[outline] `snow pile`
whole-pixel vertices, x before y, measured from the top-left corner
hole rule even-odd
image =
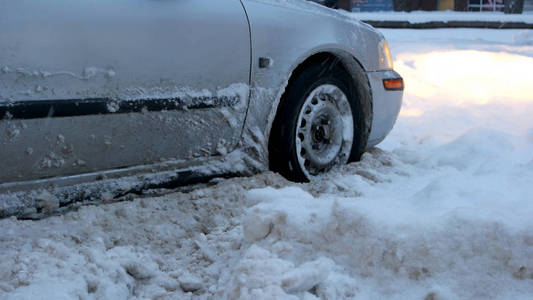
[[[0,219],[0,299],[102,299],[157,298],[180,299],[192,297],[223,296],[226,286],[217,283],[222,270],[229,270],[240,255],[242,240],[241,216],[247,205],[245,190],[270,186],[281,187],[289,183],[272,172],[248,178],[227,179],[214,187],[197,186],[194,191],[187,193],[174,193],[163,197],[139,198],[129,201],[105,205],[80,207],[79,210],[37,221],[24,221],[13,218]]]
[[[3,230],[0,238],[2,250],[0,254],[0,298],[17,299],[62,299],[83,298],[102,299],[151,298],[162,296],[181,299],[188,293],[201,291],[206,292],[205,278],[211,277],[198,271],[224,256],[220,249],[239,247],[232,244],[231,239],[239,235],[225,232],[214,250],[208,242],[218,234],[209,232],[219,226],[227,228],[233,213],[238,215],[243,205],[238,196],[243,190],[227,182],[214,189],[201,190],[188,194],[175,194],[167,198],[137,199],[133,201],[92,207],[83,207],[78,211],[36,222],[18,221],[13,218],[1,220],[0,225]],[[215,274],[219,272],[219,265],[210,273]]]
[[[176,284],[168,275],[160,271],[156,262],[148,255],[142,253],[130,246],[107,249],[103,240],[98,238],[92,239],[79,252],[75,252],[63,242],[44,238],[33,240],[30,247],[23,249],[22,254],[14,257],[15,262],[18,262],[17,275],[13,286],[19,286],[8,298],[13,299],[71,299],[75,297],[84,297],[91,294],[96,298],[103,299],[123,299],[128,297],[133,289],[140,296],[148,297],[154,295],[161,294],[161,287],[150,284],[156,280],[168,282],[169,288]],[[76,240],[76,235],[66,235],[65,238]],[[10,270],[9,266],[4,266],[4,270]],[[7,265],[10,261],[4,261],[3,265]],[[145,283],[144,289],[138,288]],[[10,285],[3,288],[9,290]]]
[[[292,187],[276,190],[271,188],[249,191],[249,201],[259,203],[249,209],[243,223],[244,236],[251,246],[232,273],[231,298],[267,298],[274,293],[288,299],[290,295],[312,299],[312,295],[324,299],[350,298],[373,299],[385,297],[399,299],[423,299],[432,295],[438,299],[507,298],[517,299],[520,295],[532,293],[531,282],[533,278],[533,236],[530,230],[533,225],[533,202],[524,200],[533,199],[533,190],[530,186],[533,162],[522,166],[509,166],[508,170],[495,167],[499,164],[482,163],[476,158],[487,153],[494,158],[492,151],[483,151],[483,146],[500,143],[501,139],[482,141],[495,137],[490,133],[474,134],[464,136],[436,150],[442,159],[432,159],[433,154],[418,166],[381,152],[366,154],[362,164],[348,166],[341,177],[337,174],[321,183],[334,194],[320,193],[315,197],[300,188]],[[348,176],[366,171],[371,174]],[[527,149],[533,154],[533,143]],[[453,147],[458,150],[448,152]]]

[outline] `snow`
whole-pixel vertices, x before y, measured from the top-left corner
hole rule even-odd
[[[533,13],[527,11],[522,14],[505,14],[502,12],[470,12],[448,11],[419,11],[405,12],[383,11],[381,12],[359,12],[351,14],[356,19],[368,21],[407,21],[411,23],[440,22],[459,21],[476,21],[499,22],[522,22],[530,24],[533,23]]]
[[[250,177],[224,180],[214,185],[201,185],[157,197],[131,197],[129,201],[104,205],[81,207],[75,211],[37,221],[27,221],[11,218],[0,220],[0,299],[124,299],[128,298],[203,299],[531,299],[533,295],[533,147],[533,95],[530,72],[533,67],[532,31],[465,29],[437,30],[381,30],[389,41],[397,69],[406,81],[404,106],[395,128],[384,142],[364,155],[361,161],[341,168],[308,184],[294,184],[269,171]],[[58,203],[43,193],[41,202],[52,207]]]

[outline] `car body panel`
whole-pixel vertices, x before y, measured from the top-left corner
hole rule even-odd
[[[228,152],[238,144],[247,106],[250,63],[249,28],[245,13],[239,0],[186,0],[174,1],[122,0],[114,1],[98,0],[70,5],[68,1],[54,0],[44,2],[11,0],[0,3],[0,95],[4,120],[0,122],[0,142],[2,146],[0,182],[28,180],[106,170],[217,154],[221,148]],[[37,109],[40,101],[49,101],[49,117],[32,118],[27,116]],[[65,102],[74,103],[80,107],[60,116],[58,112]],[[150,110],[151,101],[164,100],[168,102],[155,111]],[[92,109],[95,113],[84,115],[82,109]],[[16,110],[26,112],[21,116],[14,114]],[[130,105],[124,101],[137,102]],[[104,110],[97,111],[104,104]]]
[[[394,71],[387,70],[383,71],[367,72],[369,80],[373,93],[373,117],[372,128],[367,145],[368,148],[374,147],[382,141],[389,133],[393,127],[399,114],[402,104],[403,90],[393,91],[384,90],[383,80],[388,79],[401,78],[399,74]]]

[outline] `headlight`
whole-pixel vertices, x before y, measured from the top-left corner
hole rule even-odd
[[[379,44],[379,50],[378,48],[379,54],[379,66],[381,70],[392,70],[393,68],[393,63],[390,50],[387,41],[383,39]]]

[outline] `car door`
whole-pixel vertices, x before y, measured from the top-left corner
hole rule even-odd
[[[235,147],[240,136],[247,106],[250,68],[250,33],[245,13],[239,0],[101,0],[69,2],[64,0],[36,1],[5,0],[0,6],[0,183],[20,181],[122,168],[168,161],[185,161],[195,157],[223,154]]]

